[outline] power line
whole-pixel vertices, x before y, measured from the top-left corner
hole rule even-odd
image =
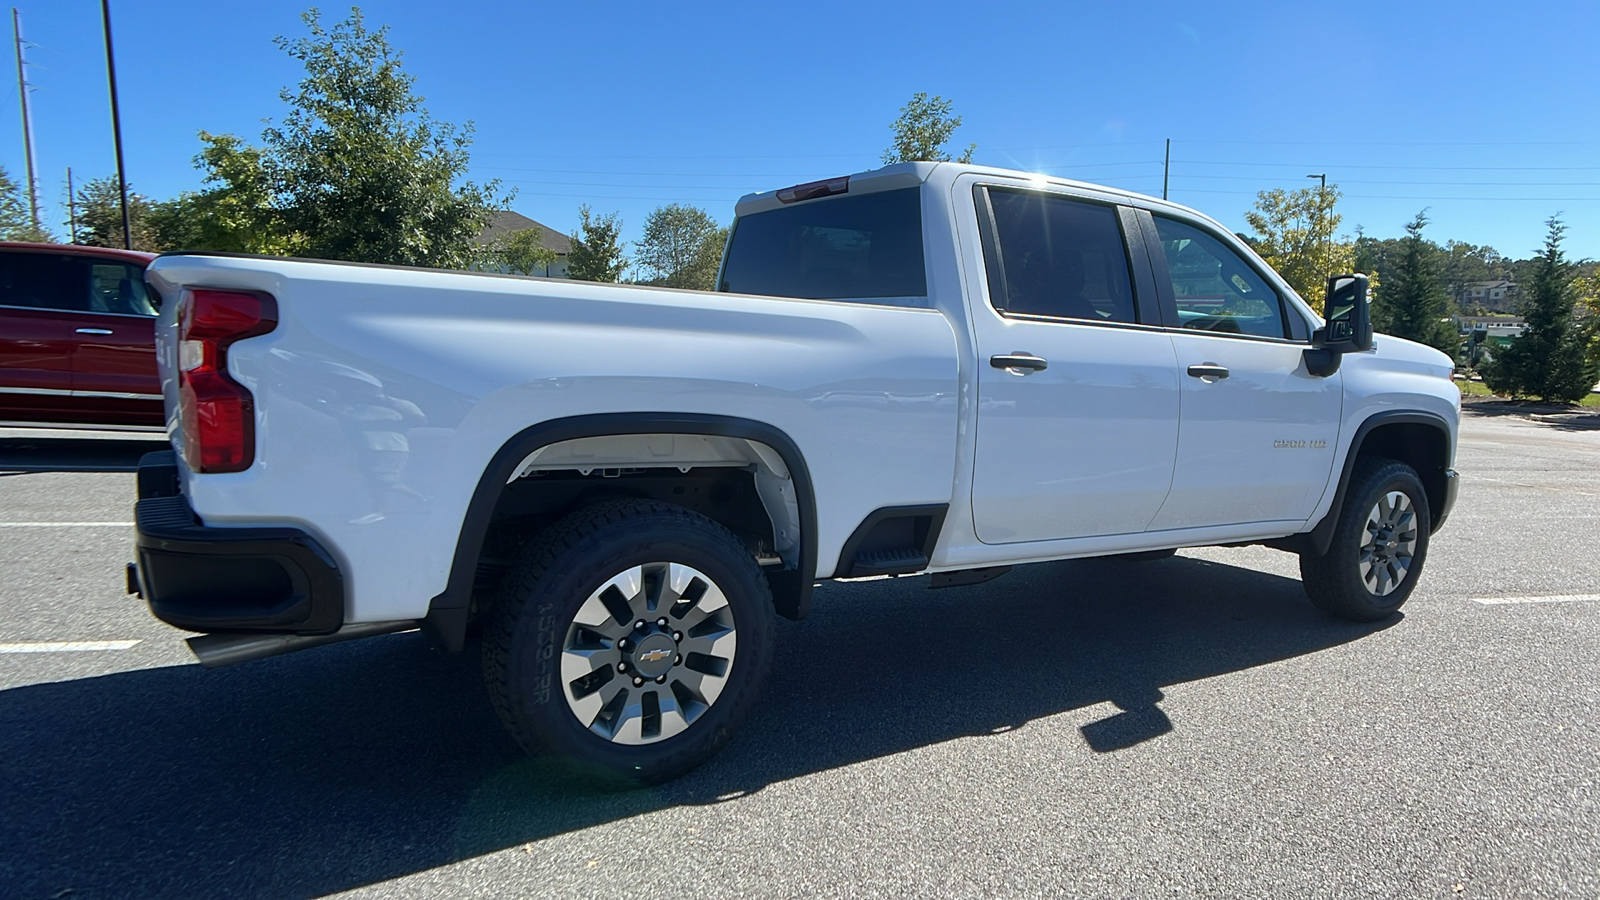
[[[1600,143],[1596,141],[1493,141],[1471,142],[1458,141],[1438,142],[1393,142],[1371,141],[1346,142],[1308,141],[1217,141],[1180,139],[1174,143],[1198,145],[1343,146],[1434,146],[1447,147],[1470,146],[1588,146]]]
[[[1572,202],[1591,202],[1600,201],[1600,197],[1481,197],[1386,195],[1354,195],[1346,194],[1343,199],[1450,201],[1460,201],[1481,202],[1504,201],[1553,202],[1563,203]],[[1227,190],[1188,188],[1183,193],[1223,194],[1234,195],[1252,195],[1259,192],[1248,190]]]
[[[1350,184],[1372,185],[1376,184],[1391,185],[1487,186],[1600,186],[1600,181],[1572,182],[1485,181],[1406,181],[1384,180],[1342,180],[1337,182],[1339,185]],[[1192,174],[1184,177],[1191,179],[1222,180],[1261,180],[1262,176],[1239,175],[1241,176]],[[1290,176],[1281,176],[1286,179],[1293,180]]]
[[[1420,166],[1398,165],[1344,165],[1325,162],[1310,164],[1260,163],[1190,160],[1174,161],[1176,165],[1226,166],[1264,168],[1291,168],[1324,167],[1334,170],[1347,169],[1374,170],[1453,171],[1600,171],[1600,166]]]

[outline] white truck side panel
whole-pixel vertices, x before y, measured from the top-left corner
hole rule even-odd
[[[161,326],[169,347],[180,286],[263,290],[278,299],[280,322],[274,332],[232,346],[229,371],[257,398],[256,460],[245,473],[182,476],[189,500],[206,525],[293,523],[324,538],[348,578],[347,623],[421,617],[446,584],[465,509],[490,458],[519,431],[544,421],[601,413],[668,412],[740,417],[770,424],[786,433],[804,453],[816,494],[818,577],[831,575],[843,542],[867,514],[883,506],[949,502],[956,454],[957,348],[951,326],[940,312],[844,302],[809,301],[296,261],[177,256],[157,259],[147,276],[165,297]],[[169,351],[161,358],[170,410],[175,405]]]

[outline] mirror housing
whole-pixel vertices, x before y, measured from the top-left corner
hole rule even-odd
[[[1368,296],[1369,279],[1360,273],[1329,276],[1324,311],[1325,324],[1312,335],[1312,348],[1305,353],[1308,371],[1313,375],[1325,377],[1337,371],[1343,354],[1370,350],[1373,345],[1373,333]]]

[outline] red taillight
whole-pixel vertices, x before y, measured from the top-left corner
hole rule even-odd
[[[268,295],[250,292],[195,290],[186,293],[179,315],[179,403],[185,458],[192,470],[202,473],[238,472],[253,464],[254,438],[253,397],[247,389],[228,376],[226,347],[239,340],[270,332],[277,324],[276,302]]]

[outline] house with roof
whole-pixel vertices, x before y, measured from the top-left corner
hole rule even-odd
[[[531,273],[548,277],[567,278],[567,259],[571,249],[571,240],[567,235],[558,230],[513,211],[501,210],[493,212],[488,223],[475,240],[480,244],[492,244],[517,232],[536,227],[540,231],[539,244],[555,253],[557,259],[539,272]]]
[[[1458,308],[1465,310],[1472,309],[1482,309],[1491,312],[1510,313],[1515,311],[1516,302],[1521,294],[1516,283],[1502,279],[1494,281],[1473,282],[1462,285],[1455,298]]]

